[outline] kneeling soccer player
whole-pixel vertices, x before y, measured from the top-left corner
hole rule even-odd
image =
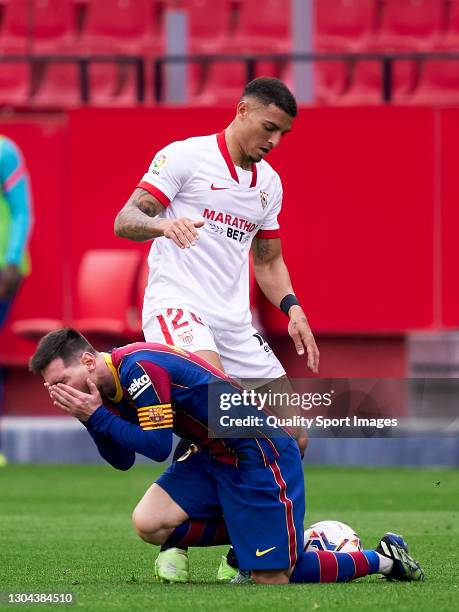
[[[377,550],[351,553],[303,552],[303,520],[305,509],[304,481],[298,446],[290,437],[271,439],[263,435],[256,438],[211,438],[208,426],[209,385],[216,382],[225,386],[228,393],[237,390],[227,376],[202,359],[181,349],[154,343],[135,343],[115,350],[110,354],[97,352],[77,331],[65,327],[43,337],[30,363],[31,370],[42,375],[51,398],[56,406],[78,418],[93,438],[101,455],[115,468],[127,470],[134,464],[136,451],[156,461],[164,461],[171,452],[173,432],[192,441],[196,451],[183,460],[173,463],[147,491],[133,512],[133,523],[140,537],[147,542],[162,545],[177,547],[218,545],[232,542],[242,571],[249,570],[253,581],[266,584],[345,581],[378,572],[398,580],[422,580],[425,574],[408,553],[406,545],[400,537],[389,533],[383,537]],[[188,580],[187,558],[182,554],[173,559],[167,579],[182,583]],[[157,568],[157,576],[164,577],[162,568]]]

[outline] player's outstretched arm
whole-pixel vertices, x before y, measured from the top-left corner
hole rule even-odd
[[[170,219],[156,218],[166,208],[154,196],[144,189],[136,188],[127,202],[115,218],[114,231],[117,236],[136,241],[144,241],[160,237],[165,237],[172,240],[177,246],[183,249],[194,246],[199,238],[197,228],[204,226],[204,221],[191,220],[186,218]]]
[[[284,297],[294,293],[288,270],[282,255],[281,240],[277,238],[268,239],[255,237],[252,247],[255,277],[260,288],[270,302],[279,307]],[[314,337],[303,309],[298,305],[292,305],[288,312],[289,321],[288,331],[293,340],[298,354],[303,355],[306,350],[308,360],[306,365],[317,374],[319,365],[319,352]]]

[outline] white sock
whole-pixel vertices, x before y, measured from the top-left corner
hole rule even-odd
[[[393,565],[393,560],[379,553],[377,553],[379,558],[379,573],[380,573],[384,575],[388,575],[392,571]]]

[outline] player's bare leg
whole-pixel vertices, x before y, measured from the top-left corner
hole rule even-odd
[[[164,543],[175,528],[183,523],[189,518],[185,511],[157,484],[153,484],[146,492],[143,497],[137,505],[132,516],[133,524],[139,536],[145,541],[152,544],[160,545]]]
[[[212,546],[230,543],[224,520],[222,515],[218,515],[205,521],[190,519],[188,515],[161,486],[155,483],[147,491],[135,509],[133,515],[133,523],[137,532],[142,539],[150,544],[163,545],[155,563],[155,577],[165,582],[189,582],[189,575],[188,546]]]
[[[134,510],[132,520],[138,535],[146,542],[159,545],[164,543],[177,526],[182,524],[189,518],[186,513],[158,484],[153,484],[147,491]],[[156,579],[166,582],[189,582],[189,565],[187,551],[172,547],[159,554],[155,562],[154,573]]]
[[[217,352],[210,350],[199,350],[194,352],[194,354],[209,362],[212,365],[223,372],[225,372],[221,361],[220,356]]]
[[[258,584],[289,584],[290,569],[286,569],[284,570],[255,570],[251,572],[251,577],[253,581]]]

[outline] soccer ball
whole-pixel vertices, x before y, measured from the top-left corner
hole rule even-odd
[[[315,523],[305,530],[304,535],[304,551],[307,552],[318,550],[336,552],[355,552],[363,549],[360,539],[351,527],[339,521],[326,520]]]

